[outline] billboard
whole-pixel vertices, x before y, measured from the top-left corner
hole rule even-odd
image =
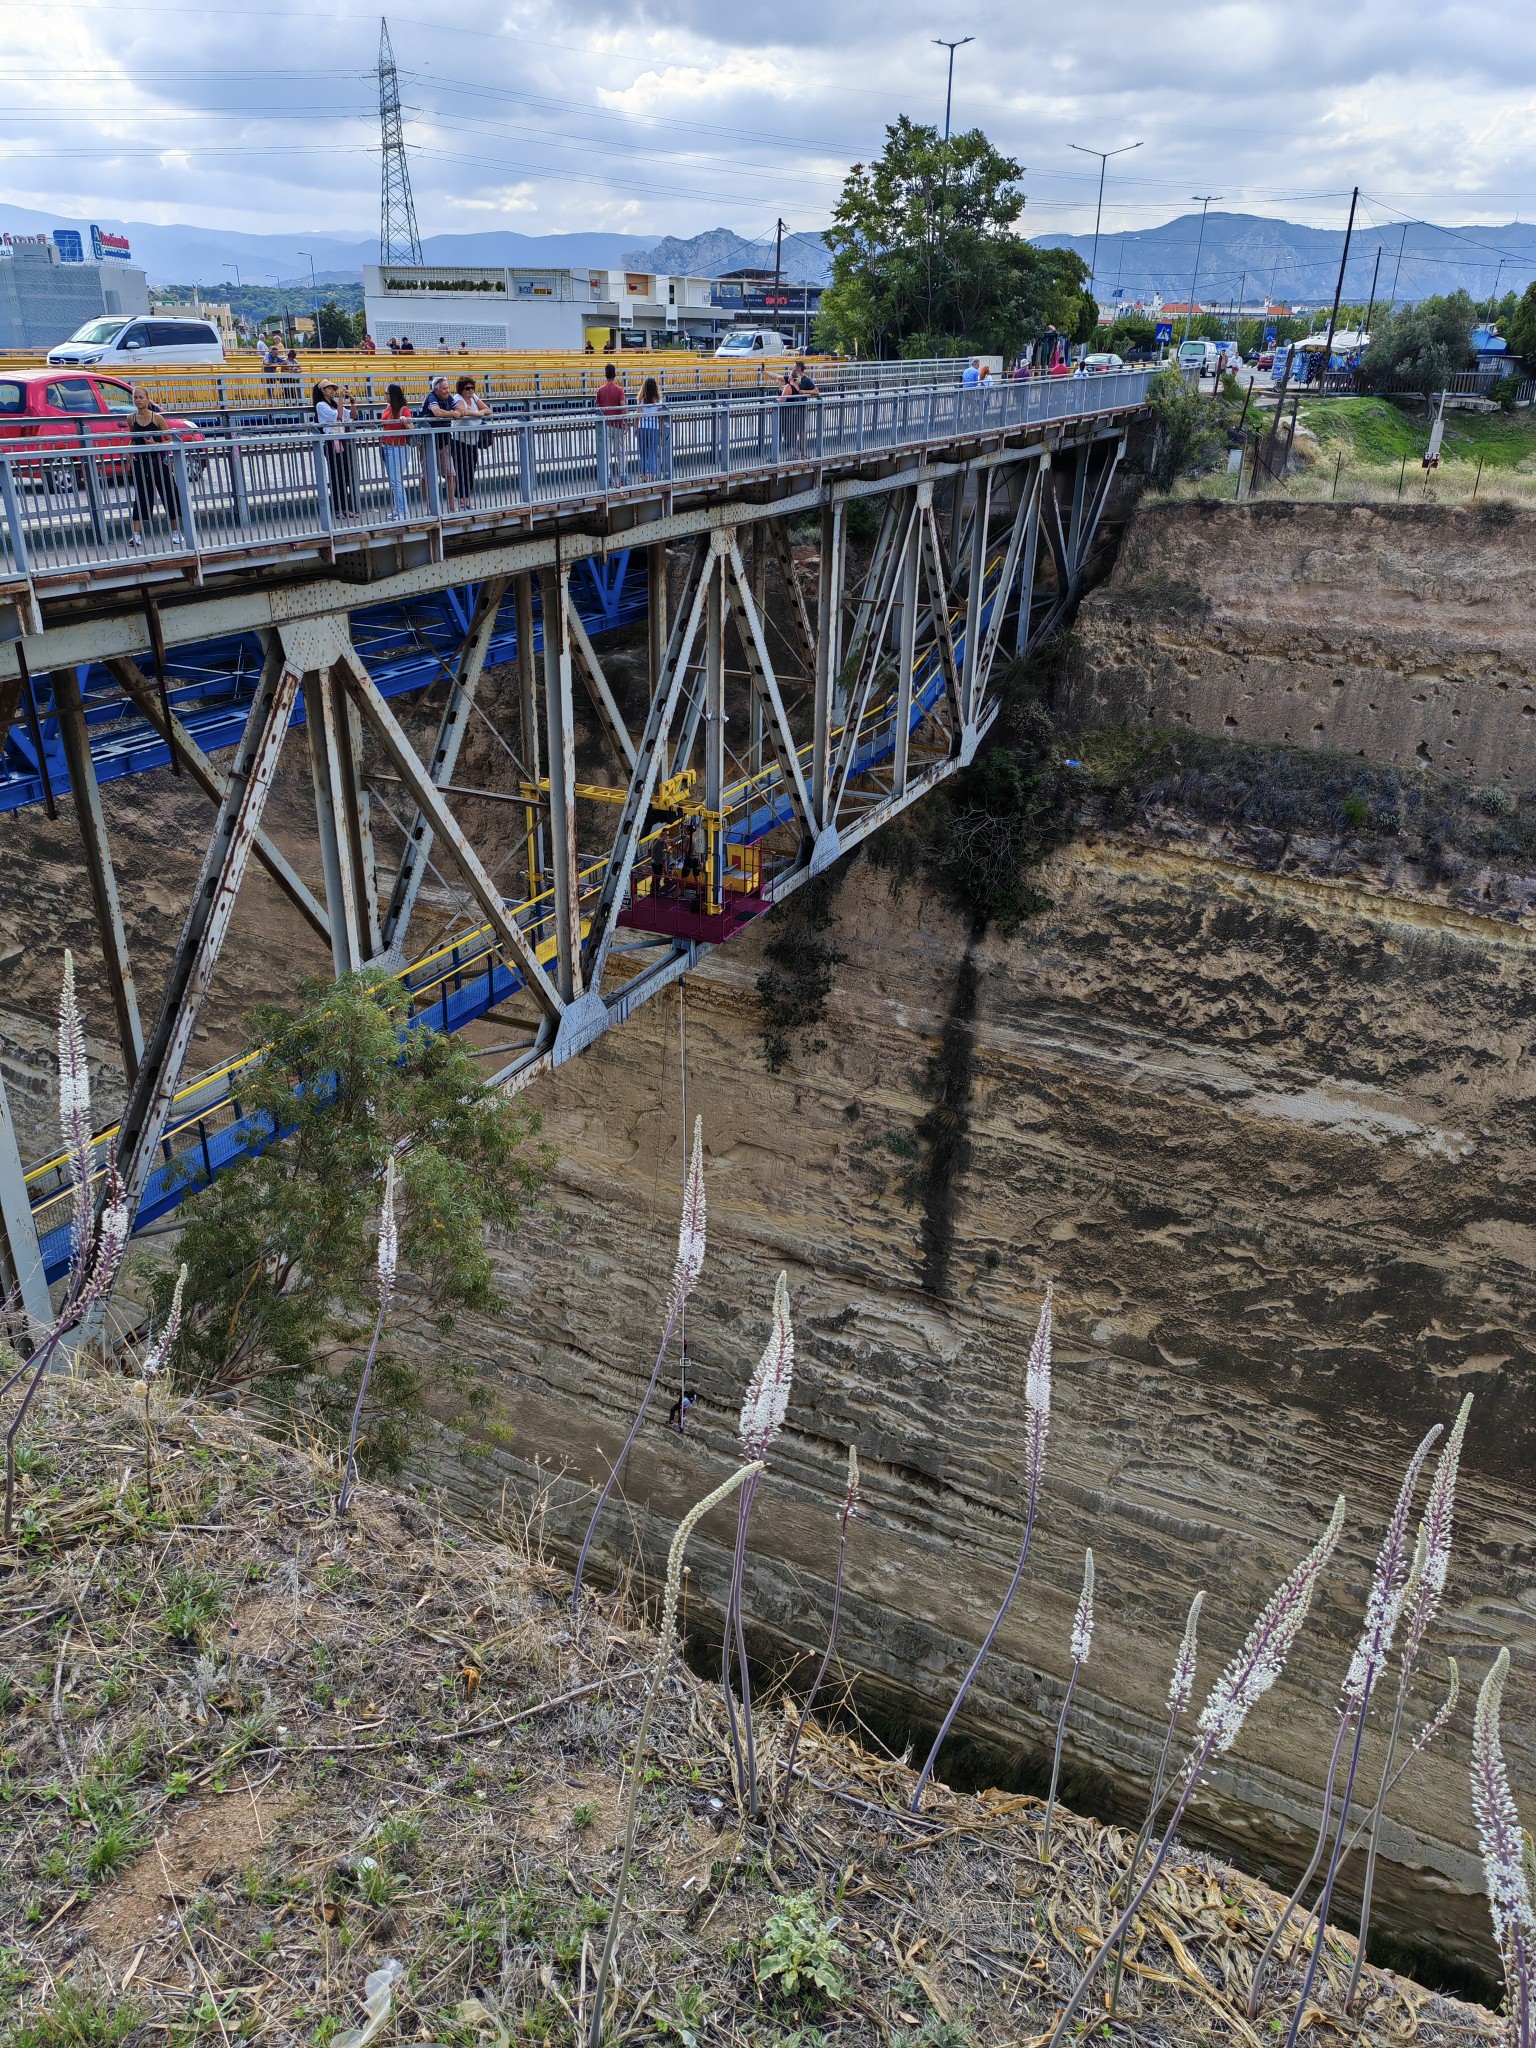
[[[93,257],[96,261],[111,260],[131,261],[131,247],[128,238],[91,224],[90,232]]]
[[[52,239],[61,262],[68,264],[82,264],[85,260],[82,237],[79,230],[66,228],[52,230]]]

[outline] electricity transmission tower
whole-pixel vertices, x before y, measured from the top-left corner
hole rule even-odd
[[[398,78],[386,20],[382,18],[378,69],[382,159],[380,261],[383,266],[420,265],[423,261],[412,196],[402,125]]]

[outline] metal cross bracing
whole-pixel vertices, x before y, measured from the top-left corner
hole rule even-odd
[[[352,637],[385,697],[393,698],[426,688],[450,666],[475,604],[475,586],[433,592],[352,613]],[[234,744],[244,725],[261,667],[260,641],[254,631],[183,649],[167,661],[167,698],[176,716],[205,752],[213,753]],[[96,778],[100,784],[169,765],[172,757],[156,716],[147,713],[106,663],[81,664],[77,678]],[[60,711],[52,678],[45,674],[31,678],[36,718],[18,716],[0,739],[0,814],[46,802],[47,793],[71,786]],[[644,617],[647,598],[644,563],[631,564],[628,549],[579,564],[573,580],[582,623],[589,634],[602,635]],[[516,626],[505,613],[497,619],[486,658],[493,666],[516,658]],[[304,721],[302,700],[292,715],[295,725]]]
[[[214,638],[255,633],[262,655],[232,759],[217,767],[169,706],[178,758],[213,806],[203,866],[164,988],[151,994],[135,979],[112,894],[111,857],[76,720],[68,765],[81,775],[76,811],[129,1091],[113,1141],[142,1227],[230,1162],[280,1136],[241,1108],[242,1061],[188,1079],[184,1069],[249,861],[260,860],[330,948],[336,972],[375,962],[402,974],[414,1019],[451,1030],[494,1017],[501,1063],[490,1079],[517,1089],[567,1059],[974,756],[997,713],[1002,669],[1055,628],[1076,597],[1137,407],[1089,384],[1107,403],[1073,416],[955,434],[946,446],[852,451],[770,489],[713,490],[620,529],[625,546],[644,546],[649,651],[644,723],[628,720],[575,596],[589,565],[616,553],[589,513],[513,539],[481,530],[448,557],[377,563],[366,586],[337,576],[188,590],[156,615],[171,668]],[[167,731],[143,604],[115,601],[51,604],[40,633],[0,647],[0,716],[17,716],[25,688],[91,661],[106,664],[148,723]],[[455,589],[461,629],[433,735],[417,743],[381,682],[363,625],[370,617]],[[12,1280],[25,1278],[29,1312],[67,1260],[69,1198],[61,1159],[19,1168],[0,1117],[0,1211]],[[509,629],[518,669],[507,788],[461,789],[455,772],[489,654]],[[315,809],[308,877],[265,835],[262,818],[288,727],[303,706]],[[457,900],[459,912],[424,951],[411,937],[428,876],[436,909]],[[862,498],[880,506],[868,562],[849,554],[849,522]],[[814,571],[789,546],[789,522],[812,515],[820,524]],[[491,825],[465,830],[459,799],[491,795]],[[696,843],[699,871],[676,871]],[[585,709],[579,774],[577,696]]]

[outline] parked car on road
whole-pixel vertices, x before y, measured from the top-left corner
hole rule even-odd
[[[70,451],[81,446],[110,451],[129,448],[128,421],[134,410],[132,387],[123,381],[82,372],[62,373],[58,370],[0,370],[0,453],[15,454],[17,443],[48,457],[48,468],[69,467]],[[193,451],[188,460],[190,474],[200,474],[205,462],[202,431],[189,420],[167,415],[167,425],[176,439]],[[103,466],[108,476],[120,475],[126,465],[115,461]],[[83,464],[74,466],[83,480]],[[31,463],[19,466],[30,472]]]
[[[90,366],[131,371],[138,367],[221,364],[226,358],[217,327],[203,319],[150,316],[119,317],[109,315],[85,323],[69,340],[50,351],[46,359],[51,366]]]
[[[1081,366],[1087,374],[1102,374],[1121,369],[1124,365],[1123,358],[1118,354],[1111,352],[1099,352],[1086,355]]]

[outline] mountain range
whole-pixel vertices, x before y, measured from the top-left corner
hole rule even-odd
[[[184,284],[214,285],[239,279],[246,284],[310,286],[310,258],[319,284],[359,284],[363,265],[378,261],[378,236],[311,231],[288,234],[256,234],[176,224],[162,225],[97,216],[96,225],[129,238],[134,260],[144,268],[151,285]],[[463,265],[486,264],[538,267],[623,265],[630,236],[599,232],[537,236],[499,229],[472,233],[435,235],[423,238],[423,257],[430,263]],[[90,222],[10,205],[0,205],[0,231],[35,234],[68,225],[88,232]]]
[[[1199,259],[1195,296],[1209,305],[1242,296],[1250,305],[1264,296],[1305,307],[1330,300],[1336,281],[1344,232],[1240,213],[1185,214],[1152,229],[1102,234],[1098,244],[1097,295],[1103,303],[1188,299]],[[1480,298],[1527,285],[1536,274],[1536,227],[1526,224],[1455,227],[1395,222],[1384,227],[1356,222],[1345,283],[1346,299],[1367,300],[1375,274],[1377,300],[1412,299],[1461,288]],[[152,284],[216,284],[239,277],[246,284],[310,285],[310,261],[319,284],[358,284],[363,264],[377,260],[376,237],[318,231],[293,234],[258,234],[100,218],[98,225],[127,236]],[[708,277],[744,267],[772,268],[775,247],[719,227],[689,238],[667,237],[648,248],[636,248],[631,237],[597,231],[537,236],[504,230],[427,236],[422,247],[428,263],[539,266],[593,265]],[[794,232],[783,237],[781,267],[786,283],[824,284],[830,276],[830,255],[820,234]],[[0,204],[0,231],[35,234],[63,225],[87,229],[90,222]],[[1048,233],[1033,238],[1042,246],[1069,248],[1092,261],[1092,236]]]
[[[626,268],[680,276],[715,277],[743,268],[774,269],[776,251],[773,239],[752,243],[727,228],[716,228],[685,240],[668,236],[651,248],[627,251],[622,260]],[[821,235],[798,233],[785,234],[777,253],[782,281],[793,284],[823,285],[831,280],[831,256]]]
[[[1194,298],[1210,306],[1238,299],[1253,305],[1267,295],[1277,302],[1308,306],[1332,301],[1344,245],[1344,229],[1317,228],[1266,217],[1212,211],[1204,218],[1191,212],[1149,230],[1100,235],[1097,256],[1097,296],[1101,304],[1132,303],[1160,291],[1165,300],[1188,302],[1198,267]],[[1346,301],[1368,302],[1375,276],[1377,303],[1410,300],[1465,288],[1476,300],[1523,287],[1536,275],[1536,227],[1518,222],[1500,226],[1439,227],[1417,221],[1372,225],[1356,219],[1343,289]],[[1092,235],[1044,234],[1034,238],[1041,246],[1072,249],[1089,262],[1093,261]]]

